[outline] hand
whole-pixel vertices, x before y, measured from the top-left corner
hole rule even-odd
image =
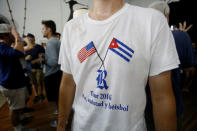
[[[45,56],[45,54],[43,53],[39,53],[39,58],[41,56]]]
[[[40,64],[41,62],[40,58],[38,58],[31,61],[32,64],[36,64],[36,63]]]
[[[24,40],[28,45],[29,41],[27,37],[25,37]]]
[[[45,54],[43,53],[39,53],[39,56],[38,54],[40,61],[40,63],[43,64],[45,63]]]
[[[20,39],[20,36],[16,29],[16,27],[12,27],[11,32],[11,33],[17,41],[18,40]]]
[[[184,21],[182,25],[181,21],[179,24],[179,28],[175,28],[175,30],[179,30],[187,32],[190,28],[191,30],[191,27],[194,25],[190,24],[187,28],[186,25],[186,21]]]
[[[29,46],[27,45],[25,49],[25,51],[28,51],[33,49],[33,46]]]
[[[25,57],[25,60],[31,60],[33,58],[31,57],[33,56],[29,55]]]

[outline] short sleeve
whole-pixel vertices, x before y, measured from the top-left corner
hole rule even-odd
[[[149,73],[149,76],[154,76],[166,71],[171,70],[177,68],[180,63],[179,60],[175,44],[173,36],[171,31],[168,25],[167,21],[165,17],[160,17],[160,19],[158,19],[160,23],[158,26],[161,26],[152,32],[154,37],[152,40],[151,52],[151,61]],[[153,25],[156,26],[158,25]]]
[[[64,72],[69,74],[73,74],[71,72],[70,64],[71,60],[70,62],[71,56],[70,52],[69,39],[67,31],[66,25],[65,25],[62,36],[62,39],[60,48],[59,59],[58,63],[60,64],[60,69]]]
[[[4,44],[1,44],[0,47],[0,55],[4,56],[13,57],[20,58],[24,56],[24,53],[20,52],[20,51],[10,47]]]

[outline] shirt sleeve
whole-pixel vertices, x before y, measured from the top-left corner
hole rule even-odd
[[[0,55],[5,56],[11,57],[15,57],[20,58],[24,56],[25,55],[21,52],[15,49],[14,49],[11,47],[4,45],[6,46],[2,45],[4,46],[0,46]]]
[[[71,61],[71,56],[70,52],[71,53],[70,51],[71,49],[69,45],[69,39],[66,26],[65,24],[64,30],[62,36],[61,46],[60,49],[59,60],[58,64],[59,63],[61,67],[60,67],[63,72],[70,74],[72,74],[71,71],[71,65],[70,67]]]
[[[157,30],[154,30],[153,34],[151,50],[151,63],[149,72],[149,76],[154,76],[166,71],[168,71],[177,68],[180,63],[179,60],[173,36],[171,31],[168,25],[167,21],[165,17],[159,16],[159,18],[157,20],[159,24],[154,26],[153,28],[157,27]],[[156,22],[156,19],[155,20]]]

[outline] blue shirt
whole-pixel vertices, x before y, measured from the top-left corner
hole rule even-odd
[[[57,38],[53,37],[49,39],[46,44],[45,56],[46,62],[46,69],[45,76],[48,76],[53,74],[60,70],[60,65],[58,65],[59,54],[60,46],[60,42]]]
[[[26,52],[26,56],[30,55],[32,58],[30,61],[32,61],[39,58],[39,54],[41,53],[45,53],[45,52],[44,48],[40,45],[38,45],[36,44],[34,48]],[[34,69],[41,69],[41,64],[37,63],[33,64],[31,64],[31,68]]]
[[[190,37],[187,32],[183,32],[183,31],[178,30],[176,31],[172,31],[174,38],[178,55],[180,60],[180,63],[179,68],[175,69],[171,71],[171,75],[173,90],[175,95],[177,111],[177,115],[180,116],[181,116],[182,112],[183,112],[183,108],[182,93],[181,91],[183,83],[182,84],[181,75],[181,69],[191,67],[195,65],[196,65],[195,58],[195,56],[194,51],[192,46],[192,42],[190,38]]]
[[[21,88],[25,86],[25,79],[24,72],[22,68],[22,66],[19,60],[19,58],[23,57],[24,55],[23,53],[17,50],[16,50],[5,44],[0,42],[0,85],[4,87],[4,88],[11,89],[16,89]]]
[[[177,51],[180,61],[180,68],[186,68],[191,67],[196,65],[195,58],[194,50],[192,46],[192,42],[189,35],[187,34],[189,33],[182,31],[178,30],[176,31],[172,31],[174,38],[176,46]]]

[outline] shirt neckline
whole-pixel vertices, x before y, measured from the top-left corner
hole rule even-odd
[[[90,13],[86,13],[86,16],[85,16],[88,22],[94,24],[100,25],[105,24],[111,22],[117,17],[123,13],[128,7],[128,5],[126,2],[125,5],[119,10],[111,16],[108,18],[104,20],[97,20],[90,18],[88,14]]]

